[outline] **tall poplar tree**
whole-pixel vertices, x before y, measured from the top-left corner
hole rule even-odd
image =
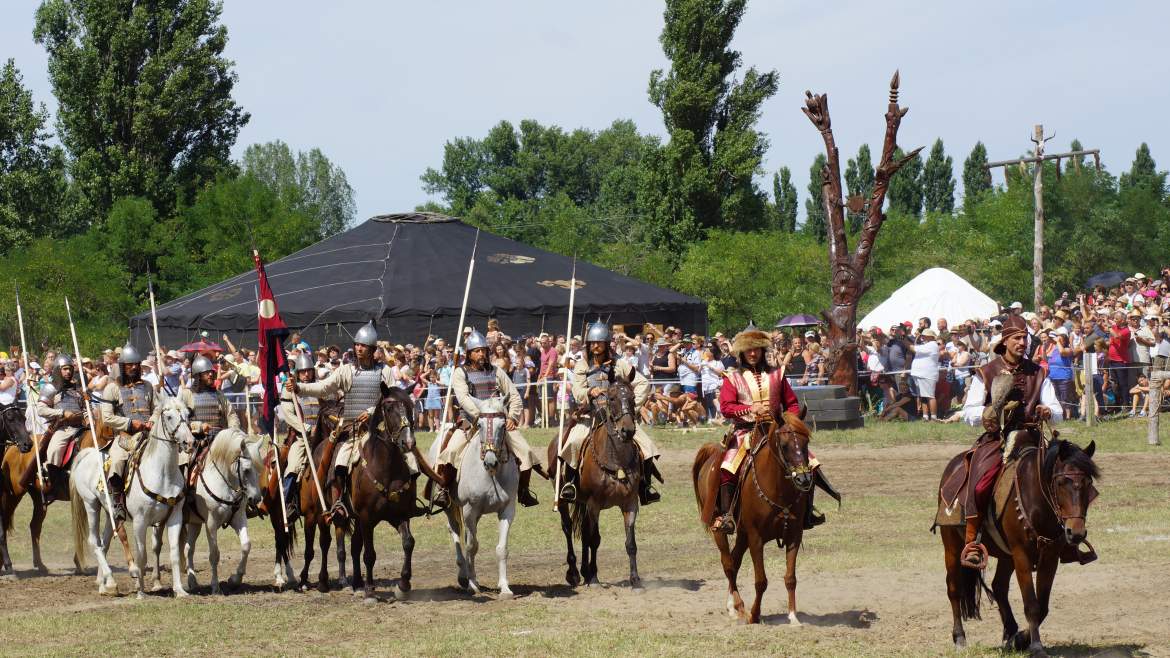
[[[824,242],[827,236],[827,220],[824,205],[824,200],[822,184],[822,171],[827,162],[826,156],[821,153],[816,156],[810,168],[810,181],[808,186],[809,198],[805,201],[806,215],[806,220],[803,226],[804,232],[815,237],[819,242]]]
[[[798,203],[797,190],[791,180],[791,171],[786,167],[782,167],[773,177],[773,188],[775,208],[777,219],[776,228],[787,233],[795,232],[798,209]]]
[[[951,157],[946,156],[942,139],[938,138],[934,143],[924,166],[922,175],[924,207],[927,213],[951,214],[954,209],[954,200],[955,182],[953,172],[953,161]]]
[[[964,163],[963,174],[964,196],[964,206],[970,209],[986,193],[992,189],[992,184],[990,171],[986,169],[988,158],[987,149],[980,140],[974,147]]]

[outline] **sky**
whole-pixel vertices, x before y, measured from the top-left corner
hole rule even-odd
[[[252,115],[233,152],[238,157],[249,144],[281,139],[296,149],[318,148],[345,171],[356,196],[358,222],[379,213],[407,211],[428,200],[418,179],[426,168],[441,165],[444,142],[459,137],[482,137],[498,121],[530,119],[567,128],[603,129],[617,119],[632,119],[643,132],[664,135],[661,113],[646,98],[650,71],[668,66],[659,44],[663,4],[646,0],[594,0],[576,3],[533,0],[401,2],[226,0],[222,19],[229,32],[228,52],[239,78],[234,97]],[[942,138],[960,178],[962,163],[977,140],[985,142],[991,160],[1015,158],[1031,147],[1032,126],[1040,122],[1054,136],[1047,151],[1064,151],[1074,136],[1087,148],[1100,148],[1105,166],[1115,173],[1128,169],[1138,145],[1145,140],[1162,167],[1170,162],[1170,128],[1165,121],[1170,67],[1165,32],[1170,22],[1170,2],[915,2],[911,0],[791,2],[751,1],[733,42],[745,65],[779,72],[779,92],[764,105],[759,126],[770,142],[760,183],[770,191],[771,174],[783,165],[791,168],[804,209],[810,164],[823,147],[819,135],[801,111],[805,89],[827,93],[843,164],[863,142],[876,149],[882,140],[887,85],[894,70],[901,69],[901,104],[911,110],[903,121],[898,144],[908,149]],[[44,51],[31,37],[37,0],[4,0],[0,5],[0,58],[14,57],[36,99],[55,111]]]

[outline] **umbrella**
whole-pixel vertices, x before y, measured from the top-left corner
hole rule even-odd
[[[775,325],[777,328],[786,327],[795,327],[814,326],[820,324],[820,320],[815,316],[808,314],[795,314],[784,317]]]
[[[1128,273],[1117,271],[1110,271],[1097,274],[1090,277],[1085,284],[1085,289],[1091,289],[1097,286],[1111,287],[1119,284],[1129,277]]]
[[[203,339],[184,345],[178,349],[180,352],[191,353],[216,352],[223,352],[224,350],[220,345],[214,342]]]

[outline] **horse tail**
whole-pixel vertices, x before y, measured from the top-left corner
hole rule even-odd
[[[570,503],[571,507],[570,516],[570,522],[572,533],[574,537],[580,539],[583,522],[585,514],[585,504]]]
[[[700,512],[700,520],[705,530],[710,530],[710,524],[705,521],[709,509],[713,512],[714,506],[706,504],[711,501],[704,501],[704,488],[702,480],[702,472],[707,463],[722,450],[721,444],[709,443],[701,446],[697,452],[692,469],[692,478],[696,502]]]
[[[986,591],[987,587],[983,579],[982,572],[978,570],[960,567],[958,577],[959,603],[960,613],[962,620],[981,620],[980,609],[982,589]]]
[[[4,464],[3,468],[0,468],[0,520],[6,532],[12,531],[14,522],[14,511],[15,505],[10,507],[8,498],[14,496],[13,490],[14,488],[11,475],[9,471],[10,467],[8,464]]]
[[[87,569],[87,548],[89,532],[88,513],[83,500],[77,489],[77,472],[69,481],[73,538],[75,556],[79,569]]]

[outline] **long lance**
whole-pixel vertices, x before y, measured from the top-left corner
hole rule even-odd
[[[276,425],[274,421],[271,436],[275,469],[275,473],[277,480],[276,486],[278,491],[282,513],[284,530],[288,534],[288,520],[287,507],[284,490],[283,479],[280,468],[280,451],[276,439],[277,432]]]
[[[566,342],[572,334],[575,299],[575,281],[576,257],[574,255],[571,281],[570,282],[570,293],[568,317],[566,334]],[[557,452],[558,460],[563,446],[563,435],[567,403],[560,410],[557,438]],[[562,469],[557,467],[554,482],[554,510],[559,509],[560,486]],[[567,391],[569,379],[569,374],[566,367],[562,380],[562,392]]]
[[[474,267],[479,235],[478,228],[469,263],[463,299],[458,324],[456,328],[456,335],[452,366],[452,380],[454,376],[454,370],[462,342],[462,328],[465,320],[469,297],[469,292],[473,277]],[[440,429],[446,421],[451,404],[453,389],[449,382],[448,389],[444,404],[442,415],[440,419]],[[437,439],[442,442],[442,431]]]
[[[308,441],[303,412],[299,398],[294,390],[292,394],[294,405],[300,426],[299,435],[303,444],[312,478],[319,498],[320,509],[324,511],[328,509],[323,495],[323,491],[314,461],[313,462],[312,450]]]
[[[156,305],[152,282],[148,277],[148,288],[152,322],[156,364],[156,371],[159,383],[158,388],[165,388],[165,380],[163,367],[165,359],[161,349],[157,319]],[[169,395],[176,395],[177,391],[170,391]]]
[[[39,400],[39,392],[35,391],[30,383],[26,340],[18,285],[14,283],[19,330],[21,345],[21,351],[26,393],[26,400],[29,405],[33,404],[34,396]],[[40,454],[40,435],[37,429],[40,423],[34,418],[32,425],[32,430],[38,482],[41,489],[44,490],[43,469]]]
[[[85,405],[85,415],[96,446],[98,438],[98,433],[92,410],[84,369],[79,362],[75,369],[79,377],[82,390],[82,395]],[[81,357],[78,340],[68,298],[65,296],[65,303],[75,357],[80,361]],[[104,491],[112,528],[117,526],[113,513],[113,504],[110,496],[108,478],[104,467],[99,468],[103,479]]]

